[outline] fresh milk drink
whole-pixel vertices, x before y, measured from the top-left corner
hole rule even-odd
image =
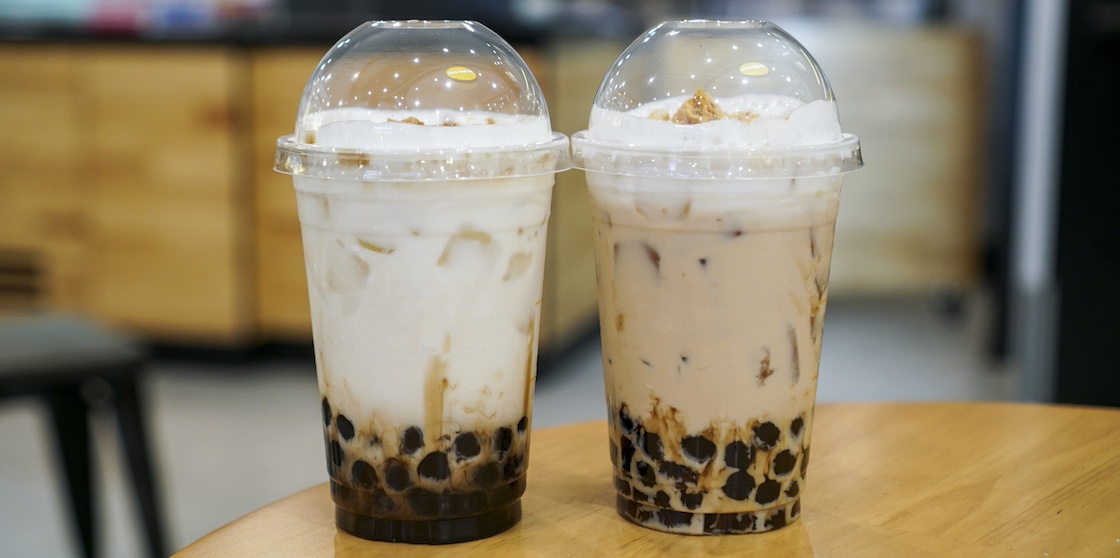
[[[300,105],[295,134],[279,139],[276,169],[293,175],[303,238],[330,484],[338,528],[367,539],[424,543],[449,543],[486,537],[507,529],[519,521],[526,477],[547,224],[555,172],[567,167],[567,138],[553,133],[541,91],[525,63],[503,39],[475,22],[410,22],[365,23],[340,40],[312,73]]]
[[[618,511],[625,519],[654,529],[687,534],[750,533],[781,528],[798,518],[809,454],[834,228],[843,174],[862,166],[858,138],[842,133],[831,89],[810,54],[782,29],[765,22],[686,21],[659,24],[635,41],[608,72],[595,99],[588,130],[573,135],[575,166],[585,169],[591,194],[610,443]]]

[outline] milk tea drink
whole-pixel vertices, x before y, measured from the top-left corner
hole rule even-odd
[[[833,234],[843,173],[862,166],[858,139],[841,133],[832,92],[811,56],[782,29],[764,22],[689,21],[660,24],[643,35],[622,54],[598,91],[588,130],[572,136],[575,165],[586,170],[592,207],[610,443],[618,512],[630,521],[658,530],[691,534],[755,533],[780,528],[798,519],[808,463]]]
[[[487,28],[472,22],[372,22],[359,27],[338,42],[311,76],[302,100],[295,135],[279,139],[277,169],[293,175],[303,238],[330,484],[338,528],[367,539],[421,543],[449,543],[491,536],[518,523],[526,478],[546,235],[554,173],[566,167],[567,138],[552,133],[545,103],[532,74],[510,46]]]

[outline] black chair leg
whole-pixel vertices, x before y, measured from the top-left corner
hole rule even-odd
[[[69,490],[72,512],[77,523],[80,540],[86,557],[96,558],[96,547],[94,521],[94,493],[91,477],[89,411],[78,384],[55,387],[48,394],[47,398],[51,411],[56,434],[57,449],[63,463],[66,484]]]
[[[110,381],[113,392],[115,411],[134,484],[134,488],[139,504],[147,539],[149,554],[154,558],[166,558],[159,500],[158,502],[145,425],[145,417],[141,406],[135,370],[128,373],[119,375]]]

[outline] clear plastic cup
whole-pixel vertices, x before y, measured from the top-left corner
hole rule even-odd
[[[811,55],[783,30],[767,22],[684,21],[663,23],[646,32],[626,49],[605,77],[595,99],[588,130],[572,135],[575,165],[586,171],[592,206],[606,392],[618,512],[632,522],[658,530],[691,534],[754,533],[780,528],[798,519],[809,453],[833,235],[843,174],[863,166],[857,137],[841,133],[831,88]]]
[[[567,137],[552,132],[545,101],[531,71],[508,43],[478,23],[462,21],[381,21],[360,25],[330,49],[309,79],[299,108],[295,134],[279,138],[275,169],[293,177],[303,238],[330,484],[339,529],[367,539],[439,544],[478,539],[504,531],[519,522],[526,477],[546,236],[554,174],[568,167]]]

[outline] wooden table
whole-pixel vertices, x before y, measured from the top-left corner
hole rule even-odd
[[[484,541],[438,547],[369,542],[335,530],[333,508],[326,484],[301,492],[239,519],[201,539],[177,554],[179,558],[204,557],[525,556],[742,556],[878,556],[929,557],[1120,556],[1120,410],[1012,404],[847,404],[818,406],[802,520],[782,530],[763,534],[715,537],[667,535],[633,525],[616,516],[604,421],[534,431],[523,521],[512,530]]]

